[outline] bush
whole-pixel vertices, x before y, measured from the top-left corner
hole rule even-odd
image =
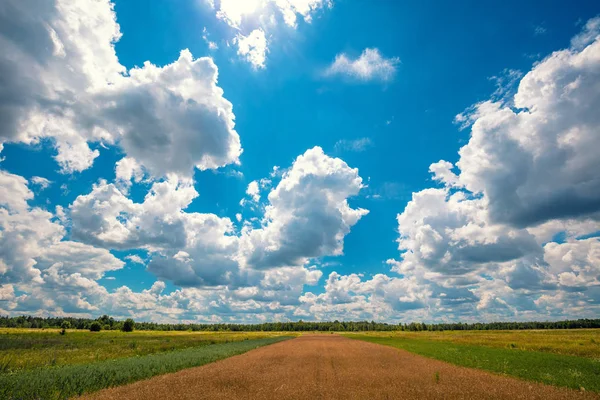
[[[99,322],[96,321],[91,324],[89,329],[90,329],[91,332],[97,332],[101,331],[102,328]]]
[[[61,335],[65,335],[66,333],[66,329],[72,328],[71,327],[71,325],[69,321],[63,321],[61,324],[61,329],[60,333]]]
[[[125,320],[121,329],[124,332],[132,332],[134,329],[134,324],[135,324],[133,319],[129,318],[130,319]]]

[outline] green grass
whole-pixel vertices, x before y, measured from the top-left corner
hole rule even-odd
[[[537,382],[576,389],[584,388],[589,391],[600,392],[600,360],[596,359],[543,352],[475,345],[453,343],[448,341],[415,338],[410,336],[394,335],[382,335],[346,334],[345,336],[352,338],[403,349],[413,353],[466,367],[476,368]]]
[[[474,331],[455,331],[389,332],[370,332],[365,334],[381,337],[399,337],[423,340],[444,341],[460,344],[537,351],[600,359],[600,329],[575,329],[573,330],[508,330]]]
[[[129,333],[113,331],[90,332],[86,330],[68,330],[65,335],[59,335],[59,329],[26,329],[0,328],[0,373],[36,369],[42,367],[48,367],[90,363],[100,361],[126,357],[137,356],[220,343],[280,336],[282,333],[264,332],[180,332],[136,331]]]
[[[177,371],[187,368],[198,366],[243,353],[256,348],[288,339],[290,337],[280,336],[274,337],[217,344],[140,356],[101,361],[95,363],[42,368],[26,371],[0,374],[0,399],[17,399],[21,400],[36,399],[64,399],[109,387],[121,385],[158,375]]]

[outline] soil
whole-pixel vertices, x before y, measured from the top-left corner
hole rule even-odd
[[[136,399],[152,400],[157,399],[369,399],[595,399],[600,399],[596,394],[559,388],[523,381],[478,370],[460,367],[443,362],[426,358],[393,348],[333,335],[308,335],[264,347],[233,357],[200,367],[188,369],[119,387],[108,389],[86,396],[85,399],[107,400]]]

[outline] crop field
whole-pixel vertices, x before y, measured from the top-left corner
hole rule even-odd
[[[203,334],[209,339],[205,342],[197,342],[196,347],[181,348],[176,350],[151,354],[116,358],[118,353],[112,353],[112,359],[84,364],[74,364],[0,373],[0,399],[63,399],[108,387],[120,385],[158,375],[177,371],[183,369],[202,365],[239,354],[266,345],[290,338],[285,336],[265,335],[269,337],[249,339],[247,335],[221,334]],[[150,332],[146,337],[153,337]],[[179,335],[182,339],[187,336]]]
[[[103,400],[127,398],[161,399],[170,397],[220,399],[236,398],[293,399],[316,398],[397,398],[399,393],[404,398],[489,398],[526,399],[581,398],[600,399],[600,329],[526,331],[360,332],[354,333],[239,332],[107,331],[96,332],[69,330],[61,336],[59,330],[20,329],[0,329],[0,399],[65,399],[82,395],[86,398]]]
[[[187,332],[162,331],[138,331],[126,333],[119,331],[112,331],[90,332],[86,330],[68,330],[66,335],[59,335],[59,329],[24,329],[0,328],[0,373],[48,367],[88,363],[125,357],[140,356],[161,352],[215,344],[273,337],[283,335],[276,332]]]
[[[420,355],[466,367],[475,368],[537,382],[576,389],[600,392],[600,330],[584,330],[526,331],[460,331],[438,332],[375,332],[344,335],[348,337],[398,348]]]
[[[514,331],[508,330],[476,331],[449,331],[395,332],[370,332],[360,333],[372,337],[391,337],[417,340],[450,342],[456,344],[492,347],[554,353],[584,357],[600,360],[600,329],[580,329],[570,330],[558,329],[556,330],[520,330]]]

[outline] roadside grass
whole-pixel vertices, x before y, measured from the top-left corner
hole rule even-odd
[[[0,374],[10,372],[47,367],[81,364],[126,357],[137,356],[214,344],[273,337],[283,335],[276,332],[226,332],[136,331],[128,333],[117,331],[90,332],[86,330],[67,330],[66,335],[59,335],[59,329],[28,329],[0,328]]]
[[[582,388],[588,391],[600,392],[600,360],[589,358],[543,352],[465,344],[459,344],[446,341],[427,339],[416,339],[412,336],[392,335],[385,337],[381,335],[351,334],[345,334],[346,337],[394,347],[427,357],[470,368],[476,368],[541,383],[581,390]]]
[[[398,337],[422,340],[444,341],[461,344],[535,351],[546,352],[592,358],[600,360],[600,329],[573,329],[571,330],[512,330],[478,331],[433,331],[411,332],[402,331],[394,332],[363,332],[359,334],[380,337]]]
[[[49,367],[11,373],[0,374],[0,398],[25,400],[34,399],[65,399],[106,388],[125,384],[162,374],[174,372],[187,368],[199,366],[222,359],[243,353],[256,348],[289,339],[289,336],[273,337],[216,344],[147,355],[102,361],[89,364],[71,365],[56,367]]]

